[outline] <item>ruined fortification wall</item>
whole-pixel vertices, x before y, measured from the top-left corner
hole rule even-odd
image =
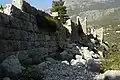
[[[36,9],[37,8],[31,7],[28,3],[24,3],[23,7],[23,11],[22,11],[14,6],[13,5],[8,9],[12,9],[10,11],[10,15],[5,15],[7,14],[0,13],[0,62],[6,58],[8,56],[14,54],[19,54],[17,55],[25,54],[23,55],[32,54],[38,54],[42,56],[46,56],[50,53],[55,53],[58,48],[57,32],[59,35],[60,31],[54,32],[43,31],[38,28],[36,20],[36,17],[35,17],[38,13],[42,15],[43,13],[43,12]],[[9,13],[8,11],[7,13]],[[42,25],[41,23],[40,25]]]

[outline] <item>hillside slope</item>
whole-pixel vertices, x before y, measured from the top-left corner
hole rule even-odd
[[[78,15],[82,18],[87,17],[88,21],[89,24],[93,24],[98,26],[96,27],[104,27],[105,33],[106,34],[104,39],[108,41],[109,43],[113,44],[117,43],[115,44],[119,44],[120,39],[118,35],[120,35],[120,33],[116,33],[116,31],[120,31],[120,27],[118,26],[120,23],[120,16],[119,18],[120,14],[119,15],[120,11],[120,0],[64,0],[65,2],[65,6],[67,7],[69,16],[72,16],[72,18],[75,22],[76,19],[75,19]],[[107,30],[109,28],[112,30]]]

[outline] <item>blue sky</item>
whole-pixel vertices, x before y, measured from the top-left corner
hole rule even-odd
[[[41,10],[41,8],[46,9],[50,7],[51,7],[52,3],[52,0],[25,0],[28,2],[32,5],[36,7],[36,8],[40,8]],[[0,4],[10,4],[12,1],[13,0],[0,0]]]

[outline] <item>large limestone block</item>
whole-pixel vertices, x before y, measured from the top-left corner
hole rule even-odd
[[[9,16],[5,14],[0,13],[0,24],[1,26],[10,27],[10,25],[9,22],[10,24]]]
[[[21,36],[20,40],[25,41],[27,41],[29,39],[28,36],[28,32],[21,30],[20,33],[20,38]]]
[[[10,52],[16,49],[17,49],[17,47],[14,47],[18,45],[14,42],[16,41],[8,40],[0,40],[0,52]],[[15,48],[15,49],[14,49],[14,48]]]
[[[4,40],[0,40],[0,53],[2,53],[6,51],[7,50],[6,45],[6,41]]]
[[[13,28],[17,29],[21,29],[21,23],[22,23],[20,19],[19,21],[19,19],[12,16],[10,16],[10,26]]]
[[[35,33],[28,32],[28,37],[29,41],[35,41]]]
[[[14,6],[12,6],[11,11],[11,15],[22,20],[29,21],[30,21],[30,17],[28,13],[23,12]]]
[[[36,17],[32,15],[30,15],[30,22],[35,23],[33,24],[37,24]]]
[[[27,50],[28,48],[28,41],[20,41],[20,50]]]
[[[41,46],[39,41],[35,41],[35,47],[37,48]]]
[[[34,28],[32,23],[29,22],[28,21],[26,26],[28,26],[28,31],[33,32],[34,31],[33,27]]]
[[[34,32],[39,33],[40,33],[38,26],[35,24],[33,24],[34,30]]]

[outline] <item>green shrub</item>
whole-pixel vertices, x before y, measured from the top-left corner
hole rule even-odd
[[[46,23],[49,25],[45,28],[51,31],[55,32],[57,28],[57,21],[51,17],[47,16],[45,16],[46,22]]]
[[[48,31],[55,32],[57,28],[57,23],[56,25],[57,21],[50,16],[47,16],[38,14],[36,17],[37,23],[38,28],[41,29],[45,29],[43,30]]]
[[[107,70],[120,70],[120,52],[116,51],[113,51],[111,48],[107,53],[103,59],[102,57],[101,63],[102,61],[101,66],[101,71],[105,72]]]
[[[50,22],[54,24],[56,24],[56,20],[51,17],[47,16],[45,16],[45,20],[46,19]]]

